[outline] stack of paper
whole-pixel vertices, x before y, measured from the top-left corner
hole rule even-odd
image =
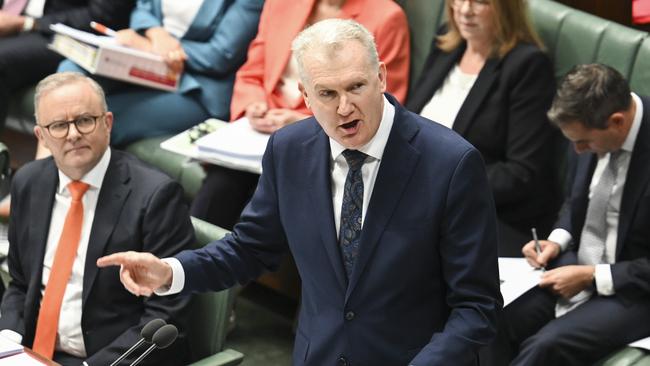
[[[499,274],[501,281],[500,289],[504,302],[504,306],[506,306],[520,296],[535,286],[539,284],[542,272],[541,270],[537,270],[530,266],[524,258],[510,258],[498,257],[499,270]]]
[[[72,28],[62,24],[53,24],[50,28],[56,33],[49,48],[68,58],[89,72],[94,74],[163,90],[176,90],[180,79],[181,75],[170,70],[161,56],[119,45],[113,37],[98,36]]]
[[[24,351],[24,347],[23,346],[8,339],[3,336],[0,336],[0,358],[6,357],[20,353]]]
[[[263,155],[270,135],[253,130],[247,118],[243,118],[226,125],[203,137],[196,141],[199,159],[215,160],[221,162],[228,166],[248,170],[254,169],[261,171],[261,164]]]

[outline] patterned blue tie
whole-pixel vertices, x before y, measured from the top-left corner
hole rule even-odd
[[[341,213],[341,217],[339,239],[339,243],[344,264],[348,278],[350,278],[355,261],[358,255],[359,245],[361,230],[364,187],[361,169],[367,155],[357,150],[344,150],[343,154],[349,166],[349,170],[346,177]]]

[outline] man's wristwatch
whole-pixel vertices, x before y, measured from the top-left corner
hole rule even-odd
[[[25,15],[23,24],[22,29],[23,32],[31,32],[34,28],[35,21],[33,17],[26,16]]]

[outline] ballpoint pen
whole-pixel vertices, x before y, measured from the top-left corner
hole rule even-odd
[[[540,245],[536,231],[536,228],[532,227],[534,228],[531,228],[531,231],[534,242],[535,250],[538,257],[541,255],[542,251],[541,245]],[[539,269],[544,270],[545,270],[544,266]]]
[[[116,31],[100,23],[94,22],[96,21],[91,21],[90,24],[91,27],[98,32],[110,37],[114,37],[118,34],[117,33]]]

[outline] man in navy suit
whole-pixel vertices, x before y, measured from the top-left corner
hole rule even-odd
[[[302,281],[302,300],[293,356],[294,365],[476,365],[478,348],[493,339],[496,316],[501,306],[497,269],[495,211],[481,156],[472,146],[450,130],[407,111],[391,96],[386,94],[386,66],[379,61],[372,36],[359,24],[349,20],[331,19],[317,23],[301,33],[293,43],[304,98],[315,117],[287,126],[271,136],[263,161],[263,171],[257,190],[231,235],[201,250],[182,252],[174,258],[161,260],[147,253],[119,253],[98,260],[99,266],[122,265],[121,281],[133,293],[143,295],[216,290],[252,280],[266,270],[275,270],[288,251],[294,256]]]
[[[558,89],[551,109],[548,114],[550,119],[574,145],[575,153],[571,161],[571,188],[554,230],[547,240],[540,242],[542,250],[538,256],[531,241],[522,250],[529,263],[536,267],[551,266],[542,276],[540,284],[504,309],[505,324],[500,323],[496,354],[507,355],[510,348],[517,353],[512,365],[588,365],[630,342],[650,335],[650,199],[650,119],[646,111],[650,106],[650,100],[632,93],[626,81],[615,69],[604,65],[579,65],[569,72]],[[499,360],[500,365],[511,360]]]

